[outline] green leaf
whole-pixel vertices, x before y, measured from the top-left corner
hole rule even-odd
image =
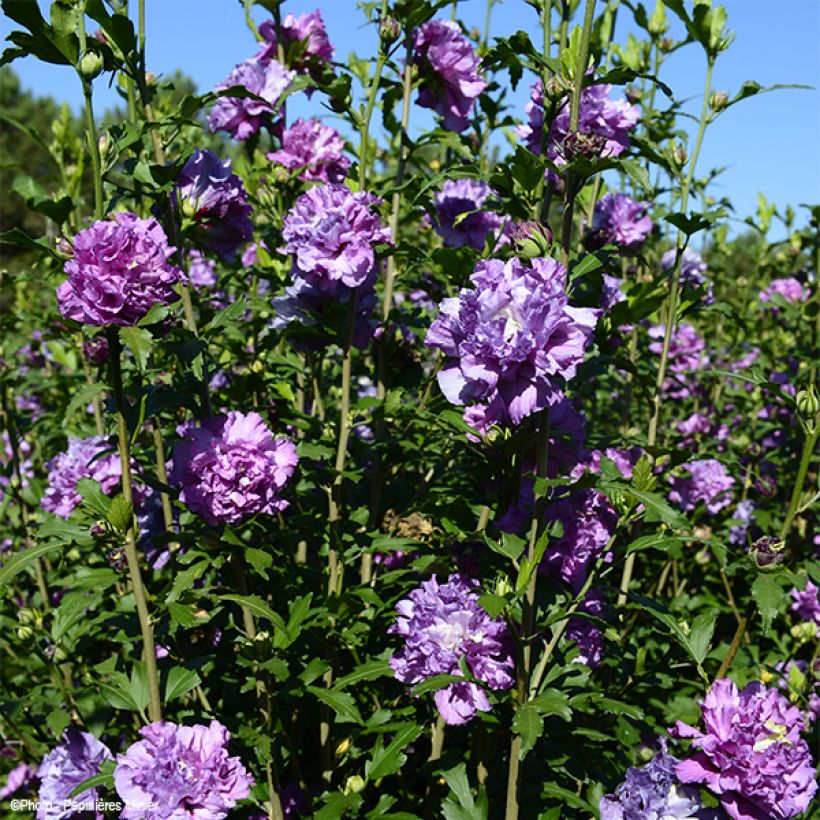
[[[100,518],[107,519],[108,512],[112,502],[110,498],[104,494],[100,485],[97,481],[87,478],[80,478],[76,485],[76,490],[82,498],[85,506],[91,510],[94,514]]]
[[[512,725],[512,730],[521,737],[521,745],[518,758],[522,761],[533,747],[543,731],[543,717],[535,706],[531,703],[524,703],[517,708]]]
[[[341,690],[353,684],[357,684],[363,681],[367,681],[387,676],[392,676],[392,668],[388,660],[370,660],[358,666],[350,673],[338,679],[333,688]]]
[[[311,685],[306,687],[307,691],[331,708],[342,722],[352,722],[362,725],[363,721],[352,695],[335,689],[327,689]]]
[[[716,611],[706,613],[702,613],[695,618],[690,628],[689,639],[692,649],[692,653],[697,663],[702,664],[709,650],[716,623],[717,613]]]
[[[202,682],[196,671],[188,669],[184,667],[174,667],[169,670],[165,683],[163,702],[166,703],[181,697],[193,689]]]
[[[85,385],[75,392],[65,411],[63,422],[65,424],[72,415],[79,410],[84,409],[96,397],[105,394],[109,389],[107,385],[99,383],[89,385]]]
[[[131,351],[134,358],[140,371],[144,371],[151,351],[153,338],[150,331],[142,328],[134,327],[119,327],[119,336],[121,343]]]
[[[272,610],[266,602],[258,596],[251,595],[247,596],[243,596],[234,594],[227,594],[219,596],[223,600],[233,601],[244,607],[247,607],[255,616],[260,617],[274,624],[276,628],[286,632],[286,626],[284,620],[279,614]]]
[[[111,500],[106,514],[106,518],[113,527],[120,532],[125,533],[133,526],[134,508],[132,503],[127,502],[123,496],[119,494]]]
[[[201,577],[210,567],[210,561],[204,560],[191,565],[186,569],[179,571],[174,580],[171,590],[166,597],[165,601],[169,604],[178,600],[182,593],[191,589],[195,581]]]
[[[99,773],[81,782],[71,790],[68,796],[70,798],[76,797],[91,789],[95,789],[99,787],[110,788],[114,787],[113,773],[116,765],[115,761],[107,759],[101,763]]]
[[[415,697],[430,691],[436,691],[449,685],[456,682],[461,682],[464,680],[463,676],[443,673],[428,678],[415,686],[411,691],[411,695]]]
[[[512,561],[516,561],[523,552],[527,544],[527,540],[512,533],[502,533],[500,542],[493,539],[483,533],[484,539],[488,546],[494,551],[506,557]]]
[[[54,542],[49,542],[45,543],[41,543],[8,556],[4,556],[4,562],[2,567],[0,567],[0,591],[18,574],[36,559],[41,557],[54,550],[63,547],[64,543]]]
[[[567,722],[571,720],[572,711],[569,705],[569,700],[566,694],[554,688],[548,688],[534,698],[531,702],[532,706],[537,709],[540,714],[545,716],[554,714],[559,716]]]
[[[378,748],[374,754],[372,759],[366,766],[366,772],[368,779],[374,781],[399,771],[406,760],[406,756],[402,751],[405,747],[416,740],[422,733],[423,727],[413,723],[407,723],[398,728],[392,741],[383,748]]]
[[[26,176],[17,176],[13,182],[10,188],[21,197],[29,208],[45,215],[59,225],[65,223],[71,214],[74,204],[70,196],[63,196],[57,199],[54,194],[46,191],[36,180]]]
[[[139,711],[144,711],[150,700],[147,669],[145,664],[140,661],[135,661],[132,670],[130,681],[130,694]]]
[[[779,580],[777,575],[759,573],[752,585],[752,597],[760,614],[764,631],[768,631],[774,619],[784,607],[786,599],[786,594]]]

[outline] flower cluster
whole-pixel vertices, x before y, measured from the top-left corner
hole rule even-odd
[[[580,100],[578,134],[589,135],[599,138],[600,146],[599,155],[605,157],[618,157],[630,146],[629,132],[638,123],[639,110],[628,103],[626,99],[613,100],[609,97],[612,86],[607,84],[596,84],[583,89]],[[534,154],[540,155],[542,150],[542,133],[544,118],[544,103],[541,80],[533,85],[530,101],[525,108],[528,118],[528,124],[517,127],[517,134]],[[569,158],[565,143],[572,135],[570,131],[570,103],[567,99],[561,105],[551,125],[547,140],[547,157],[559,166],[565,164]]]
[[[740,692],[729,678],[714,681],[702,704],[703,732],[678,720],[675,733],[680,737],[692,738],[692,747],[698,750],[694,755],[675,766],[675,772],[682,783],[701,783],[719,797],[723,807],[733,820],[761,820],[769,817],[784,820],[795,816],[807,808],[817,789],[810,749],[801,736],[804,726],[803,714],[777,691],[753,682]]]
[[[305,181],[317,181],[339,183],[346,177],[350,162],[344,155],[344,142],[338,131],[315,119],[304,120],[300,118],[295,121],[292,126],[284,131],[279,149],[266,155],[270,161],[283,166]]]
[[[266,62],[253,58],[236,66],[224,81],[215,87],[213,91],[220,91],[236,86],[241,86],[260,98],[220,96],[208,116],[209,126],[212,132],[226,131],[236,140],[245,141],[258,132],[262,126],[271,124],[280,99],[293,80],[295,72],[289,70],[276,60]]]
[[[559,401],[564,382],[574,377],[597,319],[599,311],[569,306],[566,291],[566,269],[556,261],[548,258],[533,259],[529,265],[514,257],[506,263],[493,259],[479,261],[471,278],[473,289],[462,289],[458,297],[445,299],[440,305],[440,314],[429,329],[426,339],[427,346],[440,349],[449,359],[437,376],[440,387],[445,396],[456,405],[480,404],[484,422],[519,424],[524,418]]]
[[[624,782],[619,785],[613,794],[606,795],[600,800],[600,820],[690,820],[694,817],[702,817],[700,801],[697,789],[681,785],[674,768],[680,761],[668,752],[665,738],[661,738],[661,749],[649,763],[640,767],[630,767],[627,771]]]
[[[46,465],[48,472],[48,485],[41,500],[41,505],[44,510],[67,519],[80,502],[81,497],[76,488],[80,478],[87,478],[98,482],[103,492],[108,494],[119,485],[122,475],[119,455],[111,450],[106,439],[100,435],[83,439],[69,438],[67,450],[51,459]]]
[[[713,515],[731,503],[732,499],[731,489],[736,482],[723,464],[715,459],[694,460],[685,465],[685,470],[690,474],[685,476],[670,476],[669,481],[673,488],[669,493],[669,500],[685,511],[694,510],[699,502],[703,502],[708,512]]]
[[[579,651],[575,661],[593,668],[597,667],[602,661],[604,648],[604,638],[603,633],[597,625],[589,620],[581,617],[571,617],[568,622],[566,632],[566,639],[575,643]],[[587,594],[578,609],[578,613],[585,613],[599,618],[603,616],[604,604],[602,592],[595,590]]]
[[[646,212],[651,203],[635,201],[626,194],[610,192],[604,195],[595,205],[591,228],[585,239],[586,245],[594,250],[608,244],[615,244],[621,251],[632,253],[640,249],[651,232],[653,224]]]
[[[184,726],[162,721],[150,724],[139,731],[143,739],[131,745],[125,754],[118,755],[114,778],[116,789],[126,806],[121,816],[124,820],[167,820],[171,818],[206,818],[216,820],[226,817],[238,801],[247,797],[254,782],[238,758],[229,756],[227,746],[230,736],[226,728],[215,719],[208,725]]]
[[[101,820],[104,815],[95,808],[98,795],[97,789],[89,789],[68,800],[74,788],[86,780],[98,774],[101,764],[112,756],[108,748],[91,734],[70,726],[63,734],[63,742],[43,758],[37,771],[40,784],[38,796],[39,804],[36,820],[65,820],[76,815],[80,805],[87,807],[89,815]]]
[[[482,210],[482,206],[493,193],[488,184],[480,180],[461,178],[444,182],[441,190],[434,198],[436,216],[434,224],[437,233],[443,238],[445,246],[452,247],[468,246],[480,251],[484,248],[488,235],[496,235],[503,223],[502,217],[492,211]]]
[[[189,509],[211,524],[240,522],[255,514],[272,514],[287,507],[287,502],[278,495],[293,473],[298,460],[293,442],[283,437],[274,438],[261,416],[254,412],[246,414],[232,411],[225,415],[205,420],[200,428],[188,427],[183,429],[184,438],[174,447],[173,480],[181,488],[180,497]]]
[[[795,303],[807,300],[810,294],[809,289],[803,285],[794,277],[787,277],[773,280],[766,289],[759,293],[759,300],[763,303],[772,302],[776,296],[780,297],[787,302]]]
[[[292,253],[297,274],[313,281],[340,282],[350,288],[362,285],[375,266],[375,244],[390,241],[391,235],[370,208],[381,200],[365,192],[353,193],[347,186],[328,183],[312,188],[299,197],[285,219],[282,234],[286,244],[280,249],[284,253]]]
[[[466,128],[476,99],[488,85],[479,72],[479,59],[472,47],[462,33],[458,24],[448,20],[430,20],[418,28],[415,34],[413,46],[413,63],[418,66],[422,79],[417,100],[418,105],[436,111],[443,119],[443,127],[449,130],[460,132]]]
[[[208,150],[196,150],[186,162],[177,181],[177,190],[183,214],[194,222],[195,228],[194,239],[205,248],[214,252],[225,262],[230,263],[234,261],[238,247],[251,239],[253,234],[253,223],[250,217],[252,211],[241,179],[232,173],[230,160],[220,161],[214,153]]]
[[[77,233],[73,241],[73,258],[66,262],[64,268],[69,278],[57,288],[58,305],[63,316],[88,325],[134,325],[156,304],[168,304],[179,299],[173,286],[184,278],[182,272],[167,261],[176,250],[169,245],[164,231],[155,219],[142,219],[131,213],[116,213],[112,220],[98,221]]]
[[[473,676],[492,690],[509,689],[514,684],[511,639],[504,620],[491,618],[478,602],[478,583],[452,574],[445,584],[440,584],[434,576],[397,604],[398,620],[388,631],[406,638],[404,648],[390,659],[397,680],[413,685],[438,674],[461,675],[459,663],[463,656]],[[473,682],[451,684],[435,692],[435,704],[447,724],[462,724],[472,719],[477,711],[489,711],[491,706],[484,689]]]
[[[305,71],[310,60],[331,61],[334,55],[334,49],[329,40],[321,12],[317,11],[310,13],[306,13],[296,17],[291,13],[287,14],[281,24],[281,42],[285,52],[286,64],[300,71]],[[264,63],[272,60],[277,56],[279,42],[274,21],[268,20],[259,25],[259,34],[264,39],[257,59]]]
[[[700,369],[708,360],[705,341],[700,337],[694,327],[688,323],[681,323],[674,328],[670,341],[668,357],[668,374],[663,386],[664,393],[671,398],[681,399],[691,397],[694,392],[692,373]],[[665,331],[664,325],[657,325],[650,328],[648,332],[649,337],[655,340],[649,346],[649,351],[661,356]]]

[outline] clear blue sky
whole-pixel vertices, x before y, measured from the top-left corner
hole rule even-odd
[[[815,86],[814,90],[785,90],[757,96],[732,108],[709,130],[698,167],[700,176],[712,168],[727,167],[714,192],[732,198],[740,218],[755,211],[757,191],[761,191],[781,209],[787,204],[820,203],[820,49],[820,0],[724,0],[736,41],[718,61],[714,76],[714,87],[733,94],[745,79],[753,79],[766,86],[783,82]],[[232,67],[255,52],[255,40],[245,25],[242,4],[236,0],[146,0],[148,69],[158,74],[180,68],[193,77],[202,92],[225,78]],[[289,0],[283,8],[296,14],[321,8],[338,60],[343,62],[352,50],[363,56],[375,52],[376,29],[364,25],[364,17],[354,0]],[[661,78],[672,87],[677,99],[689,99],[688,109],[697,113],[704,75],[704,58],[699,46],[691,45],[672,55],[662,69]],[[25,86],[67,101],[77,111],[81,104],[81,91],[74,73],[66,67],[49,66],[28,58],[13,63]],[[521,0],[504,0],[493,8],[491,36],[503,36],[520,29],[528,30],[537,42],[538,21],[534,11]],[[486,0],[460,0],[459,15],[469,25],[483,28]],[[303,97],[288,104],[292,116],[322,115],[320,105]],[[98,112],[116,103],[116,93],[98,81],[94,86]],[[512,98],[522,119],[528,86],[526,77]],[[616,38],[623,43],[632,25],[625,9],[620,15]],[[412,116],[417,126],[430,123],[427,113],[416,107]],[[672,35],[682,40],[682,30],[672,14]],[[2,18],[3,36],[8,33],[10,20]],[[254,17],[264,19],[264,11],[256,7]],[[651,8],[654,0],[643,0]]]

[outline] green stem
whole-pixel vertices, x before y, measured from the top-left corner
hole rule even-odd
[[[162,719],[162,713],[153,630],[145,593],[135,541],[133,511],[125,535],[125,550],[131,584],[134,595],[143,643],[149,690],[149,716],[151,721],[158,721]],[[118,447],[121,465],[123,497],[133,510],[133,500],[130,447],[130,440],[124,413],[125,403],[123,388],[121,366],[121,346],[115,327],[109,333],[111,377],[117,416],[118,430]]]
[[[102,220],[104,211],[102,184],[102,175],[100,154],[93,109],[93,94],[91,81],[85,78],[77,66],[81,81],[85,103],[86,133],[89,154],[91,159],[94,193],[94,209],[95,219]],[[86,48],[85,13],[85,3],[83,1],[78,18],[78,36],[80,48],[80,61],[85,54]]]
[[[799,503],[808,469],[812,458],[815,453],[815,449],[820,431],[820,414],[818,414],[808,428],[788,510],[779,534],[780,540],[785,541],[789,534],[798,509]]]
[[[677,250],[672,280],[666,308],[664,338],[653,398],[653,410],[648,431],[647,446],[651,448],[656,445],[658,428],[663,398],[663,385],[665,381],[671,341],[675,323],[679,290],[682,257],[685,240],[684,231],[678,230],[676,246]],[[714,58],[709,55],[698,131],[693,152],[681,193],[681,212],[685,214],[698,157],[701,149],[706,127],[709,121],[709,100],[714,62]],[[627,557],[623,570],[618,601],[619,608],[625,604],[638,553],[634,552]]]

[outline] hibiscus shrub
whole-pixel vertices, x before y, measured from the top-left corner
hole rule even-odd
[[[6,267],[0,274],[2,441],[0,448],[0,716],[3,816],[163,818],[540,818],[779,820],[812,814],[820,679],[818,523],[818,207],[802,222],[761,200],[747,235],[728,236],[729,201],[715,201],[697,158],[712,123],[762,87],[747,83],[732,96],[711,88],[712,67],[732,41],[724,9],[705,0],[640,3],[527,0],[530,29],[504,38],[468,31],[444,0],[390,0],[361,4],[370,57],[339,62],[319,11],[296,17],[281,0],[245,0],[248,24],[259,44],[212,92],[182,96],[146,71],[145,40],[123,2],[61,0],[45,20],[34,2],[2,1],[13,27],[3,63],[28,55],[75,70],[87,101],[82,138],[64,128],[45,136],[12,119],[2,125],[39,144],[55,161],[45,182],[19,177],[13,188],[48,222],[43,236],[5,231]],[[701,52],[709,76],[694,124],[663,80],[665,59],[680,47]],[[128,103],[126,120],[94,120],[94,88],[113,80]],[[521,110],[506,94],[526,81],[532,94]],[[645,36],[617,44],[628,14]]]

